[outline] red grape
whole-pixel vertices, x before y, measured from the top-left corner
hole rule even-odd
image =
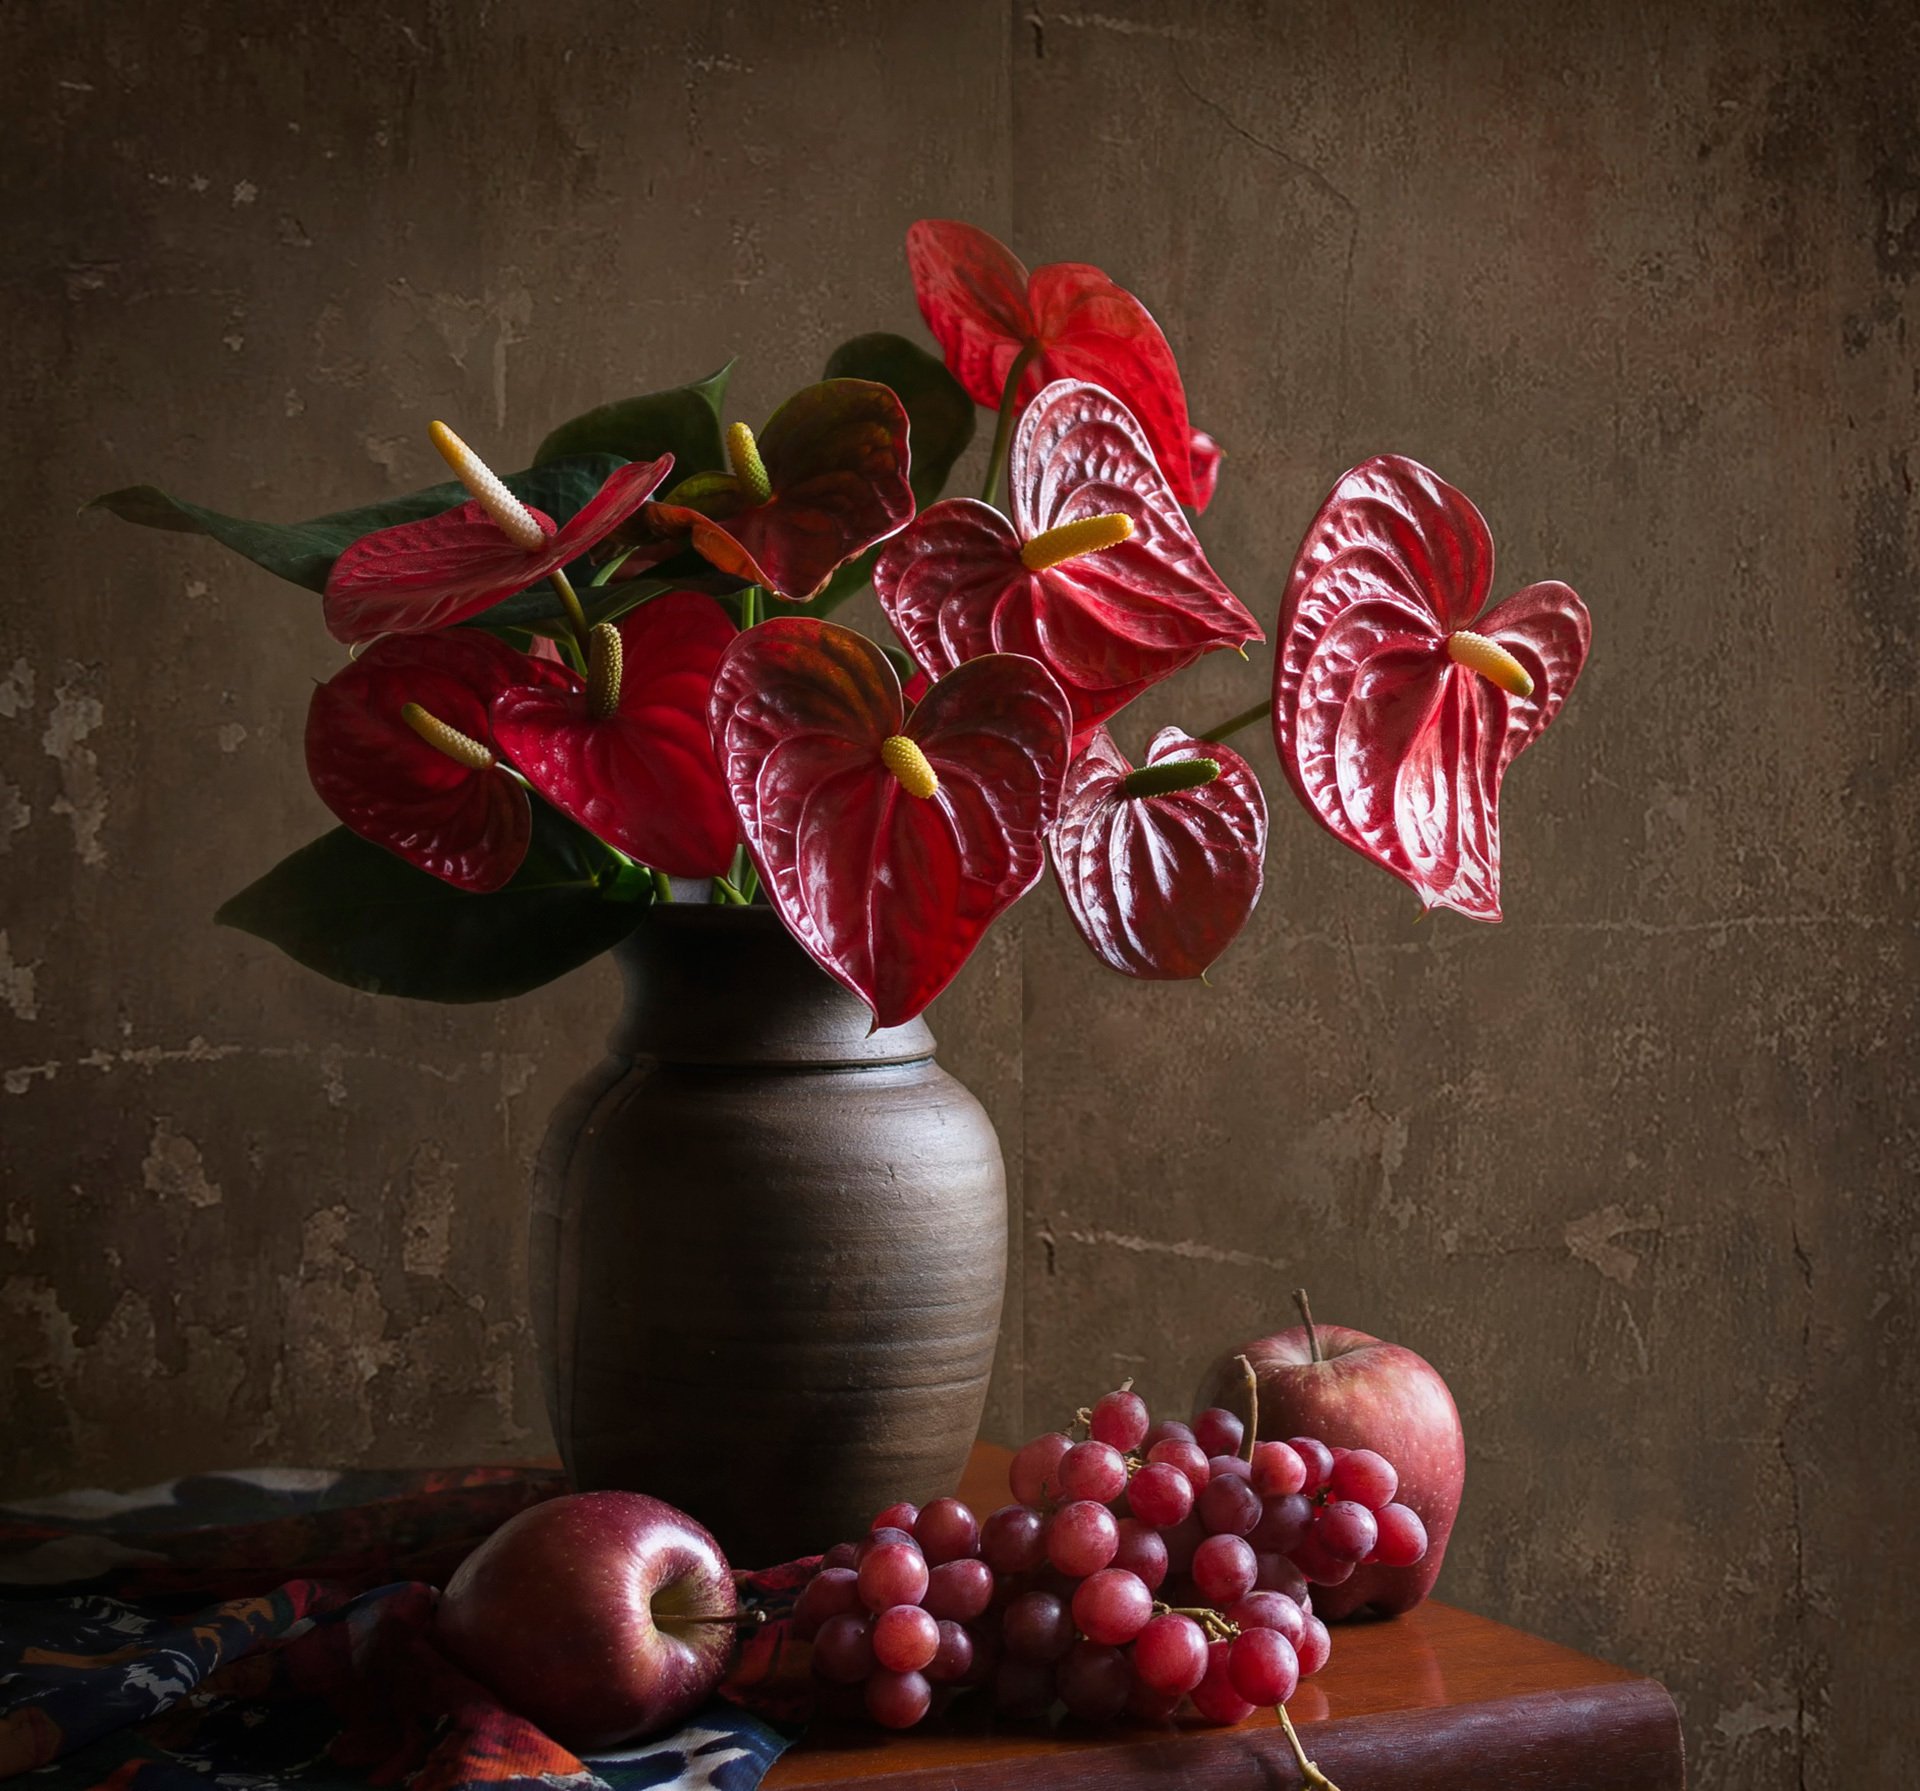
[[[1148,1431],[1149,1413],[1143,1398],[1129,1390],[1117,1390],[1103,1396],[1092,1408],[1089,1429],[1092,1438],[1124,1452],[1137,1448]]]
[[[1203,1412],[1194,1419],[1192,1427],[1195,1440],[1208,1456],[1236,1454],[1244,1439],[1244,1423],[1234,1413],[1215,1406]]]
[[[979,1543],[979,1523],[972,1510],[957,1498],[943,1497],[933,1501],[921,1510],[914,1526],[914,1535],[931,1567],[977,1555]]]
[[[1242,1537],[1215,1533],[1201,1542],[1195,1552],[1190,1572],[1205,1603],[1223,1607],[1243,1597],[1252,1589],[1257,1573],[1257,1563],[1254,1551]]]
[[[1297,1642],[1304,1631],[1305,1615],[1294,1600],[1282,1594],[1269,1591],[1254,1591],[1224,1611],[1228,1620],[1244,1630],[1261,1628],[1273,1630],[1285,1636],[1290,1643]]]
[[[986,1610],[994,1589],[994,1572],[985,1562],[975,1559],[962,1559],[943,1563],[930,1569],[928,1590],[923,1596],[922,1605],[937,1618],[967,1622]]]
[[[990,1515],[982,1527],[981,1556],[993,1573],[1004,1576],[1031,1571],[1046,1559],[1044,1540],[1046,1520],[1039,1511],[1026,1504],[1012,1504],[1001,1508]]]
[[[1253,1705],[1274,1705],[1284,1703],[1293,1693],[1300,1678],[1297,1657],[1290,1641],[1272,1628],[1249,1628],[1231,1642],[1227,1657],[1227,1675],[1232,1688]]]
[[[971,1674],[975,1664],[975,1649],[972,1637],[960,1623],[950,1620],[938,1622],[938,1644],[934,1657],[923,1669],[928,1680],[935,1684],[955,1684],[966,1680]]]
[[[1167,1692],[1150,1687],[1136,1677],[1128,1697],[1126,1708],[1129,1715],[1140,1722],[1162,1724],[1172,1721],[1185,1695],[1182,1691]]]
[[[1033,1439],[1015,1453],[1009,1471],[1010,1486],[1016,1500],[1026,1505],[1038,1505],[1052,1497],[1051,1479],[1060,1460],[1072,1446],[1072,1439],[1062,1432],[1052,1432]]]
[[[963,1683],[969,1686],[989,1685],[1001,1660],[1003,1651],[996,1623],[989,1622],[966,1626],[966,1633],[972,1648],[972,1664],[965,1674]]]
[[[1110,1566],[1134,1573],[1151,1591],[1157,1590],[1167,1576],[1169,1565],[1168,1548],[1157,1529],[1135,1517],[1118,1520],[1118,1545]]]
[[[859,1566],[874,1549],[884,1544],[905,1544],[918,1549],[910,1530],[894,1526],[887,1526],[873,1531],[855,1545],[855,1557],[853,1565]]]
[[[1127,1485],[1126,1465],[1119,1451],[1104,1442],[1086,1441],[1074,1445],[1060,1461],[1057,1472],[1060,1495],[1066,1500],[1090,1500],[1105,1504],[1118,1497]]]
[[[1132,1685],[1132,1671],[1126,1657],[1118,1647],[1087,1640],[1076,1642],[1056,1667],[1056,1685],[1059,1697],[1071,1715],[1092,1722],[1110,1722],[1124,1708]]]
[[[903,1604],[888,1608],[875,1618],[872,1629],[872,1645],[876,1661],[881,1668],[900,1673],[917,1672],[927,1666],[938,1650],[940,1639],[938,1621],[919,1606]]]
[[[1162,1538],[1167,1550],[1170,1574],[1184,1574],[1189,1570],[1195,1550],[1207,1534],[1196,1513],[1164,1531]]]
[[[1318,1672],[1326,1663],[1331,1651],[1330,1636],[1324,1623],[1318,1617],[1308,1616],[1305,1621],[1303,1637],[1296,1647],[1300,1673],[1302,1677]]]
[[[829,1617],[845,1613],[858,1613],[861,1609],[858,1593],[858,1576],[851,1568],[823,1568],[807,1584],[796,1601],[794,1612],[795,1629],[802,1639],[814,1634]]]
[[[1194,1434],[1190,1425],[1174,1420],[1161,1420],[1155,1422],[1144,1435],[1140,1445],[1141,1449],[1148,1451],[1163,1440],[1180,1440],[1190,1442],[1194,1441]]]
[[[858,1562],[858,1544],[851,1542],[842,1542],[834,1545],[828,1550],[822,1560],[822,1569],[845,1568],[857,1567]]]
[[[876,1515],[870,1526],[871,1531],[895,1528],[911,1533],[919,1515],[919,1508],[910,1502],[902,1501],[889,1506]]]
[[[854,1684],[864,1679],[873,1671],[875,1663],[869,1621],[860,1615],[842,1614],[830,1618],[822,1625],[813,1645],[812,1664],[815,1674],[841,1684]]]
[[[1123,1569],[1109,1568],[1098,1571],[1082,1582],[1072,1597],[1071,1610],[1076,1627],[1090,1642],[1117,1647],[1133,1640],[1153,1615],[1153,1593],[1137,1575]]]
[[[1315,1532],[1310,1534],[1294,1547],[1291,1558],[1311,1583],[1328,1586],[1341,1584],[1353,1575],[1356,1565],[1353,1561],[1336,1558],[1327,1551]]]
[[[1288,1553],[1310,1532],[1315,1512],[1311,1501],[1303,1494],[1296,1493],[1267,1499],[1264,1503],[1261,1519],[1249,1535],[1256,1551]]]
[[[1170,1463],[1150,1462],[1135,1472],[1127,1487],[1128,1507],[1134,1516],[1157,1527],[1175,1525],[1188,1514],[1193,1504],[1194,1490],[1184,1471]]]
[[[913,1727],[926,1715],[930,1707],[932,1694],[928,1680],[918,1671],[891,1671],[878,1669],[868,1680],[865,1689],[865,1705],[868,1713],[877,1723],[895,1730]]]
[[[1208,1456],[1192,1440],[1168,1439],[1152,1445],[1148,1452],[1148,1461],[1175,1466],[1185,1475],[1196,1495],[1208,1484],[1211,1474]]]
[[[1235,1454],[1215,1454],[1209,1458],[1209,1478],[1218,1478],[1224,1475],[1233,1475],[1251,1481],[1252,1469],[1250,1462]]]
[[[917,1605],[929,1586],[929,1571],[924,1558],[911,1542],[886,1542],[868,1551],[858,1571],[858,1590],[862,1602],[869,1610],[877,1613],[895,1605]]]
[[[1234,1689],[1228,1677],[1227,1666],[1228,1642],[1216,1641],[1209,1645],[1206,1671],[1199,1683],[1192,1688],[1189,1695],[1196,1709],[1207,1721],[1217,1724],[1235,1724],[1252,1713],[1255,1707]]]
[[[1297,1603],[1306,1596],[1308,1582],[1297,1566],[1287,1556],[1277,1553],[1257,1552],[1258,1571],[1255,1583],[1257,1591],[1281,1593]]]
[[[1252,1454],[1252,1478],[1255,1489],[1265,1497],[1273,1497],[1300,1492],[1305,1484],[1306,1466],[1296,1451],[1288,1444],[1278,1441],[1264,1441],[1256,1444]]]
[[[1142,1683],[1154,1689],[1179,1695],[1191,1690],[1205,1673],[1208,1659],[1206,1636],[1197,1623],[1187,1616],[1167,1611],[1151,1618],[1135,1640],[1132,1651],[1134,1669]]]
[[[1008,1606],[1002,1619],[1002,1637],[1008,1654],[1035,1661],[1050,1662],[1058,1659],[1074,1641],[1074,1623],[1066,1604],[1056,1593],[1035,1591],[1023,1595]]]
[[[1360,1562],[1371,1552],[1377,1542],[1378,1528],[1373,1513],[1365,1506],[1353,1500],[1334,1500],[1322,1507],[1314,1520],[1313,1539],[1333,1559]]]
[[[1009,1654],[998,1663],[993,1680],[994,1702],[997,1713],[1012,1719],[1030,1719],[1044,1716],[1053,1702],[1054,1678],[1052,1665]]]
[[[1429,1541],[1423,1521],[1409,1506],[1390,1502],[1376,1513],[1377,1541],[1368,1559],[1390,1567],[1409,1567],[1424,1558]]]
[[[1248,1480],[1228,1473],[1211,1480],[1195,1501],[1195,1512],[1205,1529],[1212,1534],[1231,1534],[1244,1537],[1254,1531],[1263,1516],[1263,1502]]]
[[[1314,1438],[1301,1436],[1287,1439],[1288,1444],[1300,1457],[1306,1469],[1306,1478],[1303,1490],[1310,1493],[1324,1485],[1332,1469],[1333,1461],[1331,1452],[1325,1444]]]
[[[1377,1511],[1393,1500],[1398,1488],[1398,1473],[1390,1462],[1373,1450],[1355,1449],[1339,1457],[1330,1473],[1329,1490],[1334,1499],[1355,1501],[1371,1511]]]
[[[1081,1499],[1062,1506],[1047,1523],[1045,1534],[1046,1557],[1056,1570],[1081,1579],[1108,1565],[1118,1549],[1117,1522],[1103,1504]]]

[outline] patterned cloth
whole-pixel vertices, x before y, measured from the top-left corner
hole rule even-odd
[[[468,1787],[571,1791],[752,1791],[790,1740],[804,1709],[791,1696],[784,1617],[810,1562],[740,1577],[742,1598],[775,1619],[753,1636],[723,1694],[674,1735],[582,1760],[506,1709],[438,1652],[431,1635],[437,1587],[477,1543],[515,1512],[567,1489],[555,1472],[482,1468],[422,1473],[262,1472],[200,1476],[124,1495],[88,1493],[0,1508],[0,1777],[32,1771],[34,1791],[270,1791],[279,1785],[321,1791],[405,1784],[412,1791],[464,1791]]]

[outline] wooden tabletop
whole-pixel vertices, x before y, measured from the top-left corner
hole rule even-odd
[[[1485,1791],[1510,1785],[1569,1791],[1680,1791],[1684,1781],[1680,1730],[1673,1702],[1659,1683],[1451,1606],[1432,1602],[1396,1620],[1336,1624],[1330,1664],[1298,1689],[1288,1708],[1308,1753],[1342,1791]],[[1263,1710],[1232,1728],[997,1724],[977,1693],[945,1715],[904,1734],[822,1725],[779,1761],[764,1782],[765,1791],[854,1784],[896,1791],[1051,1791],[1068,1786],[1103,1791],[1290,1791],[1302,1781],[1274,1713]],[[1006,1501],[1004,1449],[978,1448],[961,1495],[982,1512]]]

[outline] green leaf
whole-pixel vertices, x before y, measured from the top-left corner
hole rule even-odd
[[[918,509],[937,501],[957,460],[973,439],[976,421],[975,405],[941,360],[904,337],[881,332],[859,336],[836,348],[825,367],[824,378],[860,378],[889,386],[900,400],[910,419],[910,481]]]
[[[526,862],[505,889],[484,896],[461,892],[340,827],[297,851],[221,907],[215,920],[266,940],[303,965],[351,988],[455,1004],[505,999],[545,984],[612,947],[634,929],[651,895],[651,880],[573,824],[536,802],[533,840]]]
[[[533,459],[536,468],[563,457],[591,453],[614,453],[628,460],[650,460],[670,451],[675,457],[674,478],[714,470],[727,464],[721,425],[725,394],[734,362],[730,361],[717,372],[694,384],[603,405],[558,426],[541,444]]]
[[[127,488],[93,499],[86,509],[104,509],[124,519],[150,527],[209,536],[281,578],[316,592],[323,590],[334,561],[353,541],[383,528],[431,516],[468,501],[466,491],[451,480],[420,491],[294,524],[264,523],[231,516],[180,500],[149,486]],[[516,496],[562,523],[574,516],[622,461],[605,453],[558,461],[504,477],[504,482]]]

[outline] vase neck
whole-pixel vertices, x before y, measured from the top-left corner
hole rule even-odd
[[[633,934],[615,950],[626,982],[626,1006],[608,1041],[618,1055],[695,1066],[789,1065],[822,1068],[913,1062],[933,1056],[935,1040],[922,1019],[875,1031],[867,1006],[813,964],[772,910],[677,903],[652,907]]]

